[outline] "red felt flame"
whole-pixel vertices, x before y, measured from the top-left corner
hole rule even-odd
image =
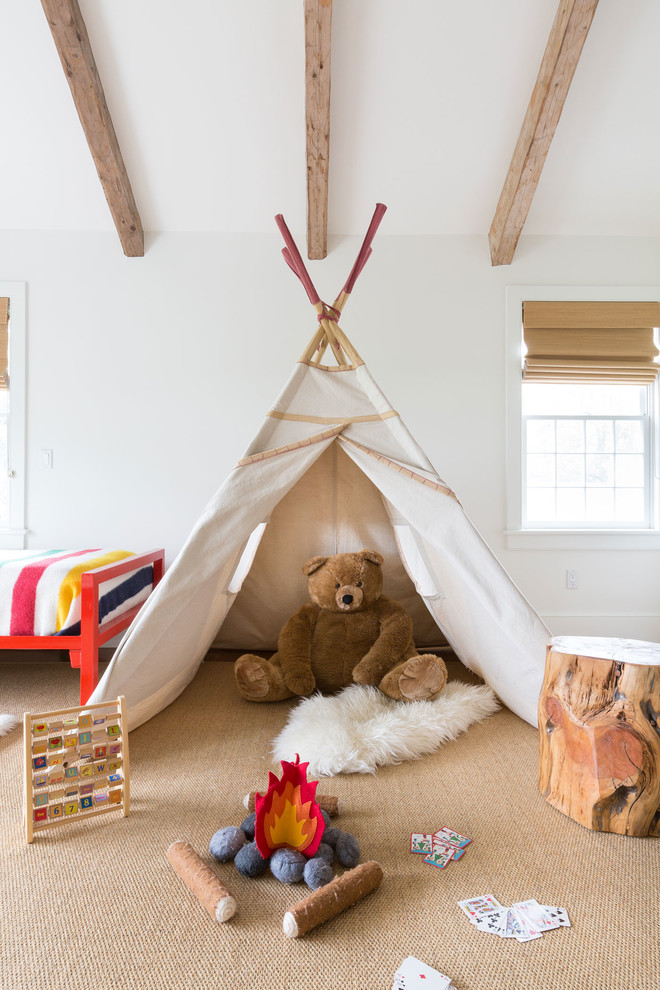
[[[320,844],[325,824],[320,808],[314,799],[318,781],[307,781],[306,774],[308,763],[301,763],[297,753],[295,763],[281,761],[282,777],[269,772],[269,786],[265,795],[256,794],[255,801],[256,820],[255,825],[255,841],[262,856],[268,859],[275,849],[285,847],[295,849],[307,857],[313,857]]]

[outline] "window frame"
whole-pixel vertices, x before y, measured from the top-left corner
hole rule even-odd
[[[10,298],[10,322],[9,373],[10,379],[8,421],[8,467],[10,478],[9,518],[7,527],[0,527],[0,549],[24,549],[26,533],[25,524],[25,474],[26,368],[26,282],[0,282],[0,296]]]
[[[660,488],[659,476],[660,458],[660,402],[658,381],[649,387],[649,406],[651,434],[649,449],[653,528],[615,527],[579,527],[523,528],[523,457],[524,453],[522,423],[522,305],[525,300],[570,301],[653,301],[660,299],[660,286],[637,286],[609,287],[600,286],[516,285],[506,287],[506,491],[507,519],[504,533],[506,548],[516,549],[660,549],[660,536],[658,503]]]

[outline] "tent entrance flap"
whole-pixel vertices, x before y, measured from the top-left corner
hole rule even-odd
[[[394,531],[401,559],[418,592],[424,600],[428,599],[442,597],[424,559],[411,528],[407,525],[395,524]]]
[[[251,568],[259,546],[267,525],[267,521],[259,524],[251,534],[241,555],[235,570],[230,580],[227,588],[228,594],[235,595],[239,592],[247,575]]]
[[[214,648],[238,650],[275,650],[281,625],[308,599],[307,581],[302,572],[302,565],[313,556],[356,551],[364,547],[378,550],[384,557],[384,593],[402,604],[412,616],[416,644],[427,647],[445,645],[445,639],[410,578],[401,560],[395,533],[380,492],[335,441],[316,461],[272,511],[269,524],[261,529],[260,542],[255,546],[251,567],[243,574],[248,555],[248,546],[232,579],[232,589],[240,569],[241,586],[213,644]]]

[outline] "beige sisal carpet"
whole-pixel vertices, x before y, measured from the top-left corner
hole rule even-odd
[[[267,786],[270,742],[284,724],[288,703],[260,707],[243,701],[234,692],[229,664],[206,663],[185,693],[171,707],[130,735],[132,810],[129,818],[110,815],[44,832],[28,847],[22,833],[22,728],[0,740],[0,907],[0,987],[4,990],[172,990],[308,988],[335,990],[389,990],[398,964],[410,954],[449,975],[460,990],[659,990],[660,970],[657,918],[660,839],[636,839],[589,832],[547,805],[536,790],[537,732],[504,709],[421,761],[379,770],[376,776],[347,776],[323,780],[318,790],[340,796],[346,809],[336,824],[357,834],[364,858],[380,861],[386,876],[378,890],[344,914],[297,941],[282,935],[282,916],[308,889],[283,885],[268,875],[254,881],[241,877],[230,863],[216,868],[238,902],[238,915],[222,926],[208,916],[169,866],[164,853],[174,839],[187,838],[206,858],[210,835],[221,826],[242,822],[244,793]],[[459,899],[492,893],[504,904],[527,898],[567,908],[573,927],[546,933],[542,939],[523,944],[478,932],[456,907]],[[0,712],[44,711],[77,704],[77,676],[66,663],[0,663]],[[440,872],[408,852],[410,831],[431,831],[445,824],[474,838],[464,858]]]

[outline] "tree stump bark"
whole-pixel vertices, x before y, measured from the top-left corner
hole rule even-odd
[[[560,811],[590,829],[636,836],[660,836],[660,645],[638,641],[567,637],[553,639],[547,649],[545,674],[539,700],[539,788],[548,802]]]

